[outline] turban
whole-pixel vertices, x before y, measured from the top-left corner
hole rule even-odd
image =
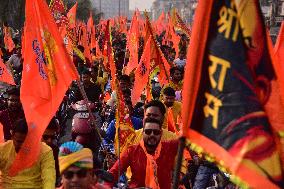
[[[60,173],[64,173],[62,172],[67,169],[69,166],[74,165],[78,167],[83,168],[92,169],[93,167],[93,157],[92,152],[91,150],[87,148],[82,148],[84,147],[80,144],[76,142],[67,142],[63,144],[62,144],[59,149],[59,165]]]

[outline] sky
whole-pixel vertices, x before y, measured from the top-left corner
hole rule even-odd
[[[140,10],[142,11],[146,9],[148,9],[146,10],[150,9],[152,4],[154,0],[129,0],[130,5],[128,6],[130,6],[130,10],[134,10],[136,7]]]

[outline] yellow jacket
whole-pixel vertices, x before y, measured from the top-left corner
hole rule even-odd
[[[8,176],[9,168],[13,162],[16,156],[16,152],[12,140],[7,141],[7,142],[0,144],[0,171],[3,173],[0,176],[0,188],[9,189],[27,189],[25,188],[34,189],[54,189],[55,187],[56,174],[55,171],[55,164],[52,150],[49,146],[44,143],[41,143],[41,149],[39,159],[32,167],[19,172],[16,176],[12,177]]]

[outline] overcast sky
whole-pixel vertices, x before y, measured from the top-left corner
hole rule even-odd
[[[145,10],[145,9],[149,10],[152,4],[152,2],[155,0],[129,0],[130,4],[129,7],[130,5],[130,10],[135,10],[133,9],[137,8],[141,11]]]

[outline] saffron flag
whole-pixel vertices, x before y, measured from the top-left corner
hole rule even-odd
[[[78,2],[76,2],[72,8],[68,11],[67,16],[67,17],[69,21],[69,27],[73,29],[76,27],[76,16],[78,4]]]
[[[132,104],[135,105],[139,100],[141,95],[149,80],[150,70],[151,50],[152,38],[149,38],[147,42],[140,60],[140,62],[135,72],[135,78],[132,93],[131,100],[132,98]]]
[[[182,32],[187,35],[187,36],[189,39],[191,35],[191,31],[190,28],[186,26],[186,25],[183,21],[179,14],[178,13],[176,9],[173,9],[173,17],[172,15],[174,26],[175,24],[176,29]]]
[[[130,72],[138,66],[138,56],[139,38],[139,31],[138,14],[136,10],[133,16],[129,32],[128,31],[127,44],[127,48],[129,51],[129,61],[126,67],[125,72],[128,76],[130,73]]]
[[[5,64],[3,62],[1,56],[0,58],[0,82],[4,82],[12,85],[16,85],[15,84],[13,77],[10,72],[7,68]]]
[[[15,47],[15,45],[12,39],[11,32],[9,28],[9,27],[4,26],[3,30],[4,36],[4,40],[5,48],[10,52],[12,52]]]
[[[90,12],[90,16],[87,23],[87,27],[88,39],[89,46],[90,50],[91,50],[96,47],[95,31],[94,23],[92,15],[92,12]]]
[[[244,188],[283,188],[283,181],[279,155],[272,128],[264,108],[271,94],[271,83],[276,79],[275,70],[272,64],[268,43],[259,5],[257,0],[202,0],[198,3],[187,59],[183,91],[183,135],[189,138],[194,149],[199,152],[204,152],[208,159],[219,164],[223,171],[229,173],[232,181]]]
[[[3,126],[0,122],[0,143],[4,143],[4,137]]]
[[[155,23],[154,26],[156,30],[156,33],[160,35],[165,29],[166,24],[165,23],[165,14],[163,10],[162,12],[158,19]]]
[[[68,23],[68,18],[66,16],[66,12],[64,4],[62,0],[51,0],[49,7],[52,13],[54,19],[56,23],[59,28],[67,25]]]
[[[278,35],[276,43],[274,49],[274,56],[276,56],[278,62],[283,64],[284,62],[284,21],[282,21],[281,27]]]
[[[20,98],[22,103],[29,130],[26,138],[10,169],[9,173],[11,176],[15,175],[20,171],[30,167],[37,161],[40,151],[40,142],[43,133],[51,119],[55,114],[64,96],[66,91],[73,80],[78,80],[78,75],[76,69],[71,60],[66,50],[56,24],[54,21],[46,3],[44,0],[26,0],[26,23],[24,31],[25,33],[25,49],[23,70],[21,92]]]

